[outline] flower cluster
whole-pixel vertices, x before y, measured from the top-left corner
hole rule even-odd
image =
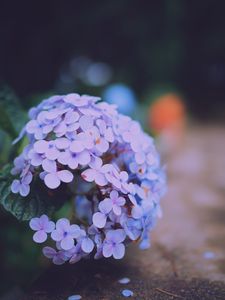
[[[70,94],[63,96],[54,96],[43,101],[36,108],[32,108],[29,113],[30,119],[20,136],[26,135],[29,141],[21,155],[14,160],[14,167],[11,173],[18,177],[13,181],[11,188],[13,193],[18,193],[22,196],[28,196],[34,176],[39,176],[48,189],[57,189],[63,182],[66,189],[73,191],[73,198],[76,216],[80,223],[72,224],[66,217],[53,222],[45,215],[30,220],[30,227],[36,231],[33,238],[35,242],[40,243],[45,242],[48,237],[55,242],[55,248],[47,246],[43,248],[44,255],[52,260],[56,264],[61,264],[67,261],[74,263],[93,252],[95,258],[106,257],[123,258],[125,251],[125,245],[137,239],[140,243],[140,248],[144,249],[149,246],[149,231],[153,228],[155,221],[160,214],[160,199],[165,191],[165,178],[164,171],[161,167],[159,156],[155,148],[153,139],[143,132],[138,122],[134,121],[129,117],[119,114],[114,106],[103,102],[99,102],[99,98],[90,96],[74,94]]]

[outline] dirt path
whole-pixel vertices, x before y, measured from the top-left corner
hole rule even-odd
[[[169,187],[168,193],[162,204],[164,216],[158,223],[157,227],[152,234],[152,248],[141,253],[134,245],[129,249],[126,257],[122,262],[109,260],[95,261],[83,261],[74,266],[58,267],[53,267],[36,282],[24,299],[28,300],[66,300],[69,295],[76,294],[82,295],[82,299],[100,300],[107,299],[124,299],[120,292],[124,288],[130,288],[134,293],[133,299],[182,299],[193,300],[218,299],[225,300],[225,129],[217,128],[192,128],[187,134],[181,145],[173,155],[169,155],[168,161]],[[129,277],[132,281],[124,287],[116,281],[124,276]]]

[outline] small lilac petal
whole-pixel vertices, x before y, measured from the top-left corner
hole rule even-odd
[[[64,230],[68,230],[69,226],[70,228],[70,223],[68,219],[64,218],[59,219],[56,223],[56,228],[59,229]]]
[[[66,138],[59,138],[55,140],[55,144],[57,148],[61,150],[64,149],[68,148],[70,145],[70,141]]]
[[[33,240],[37,243],[42,243],[47,240],[47,235],[45,231],[44,230],[40,230],[36,232],[33,236]]]
[[[108,182],[105,176],[102,174],[98,172],[97,174],[96,172],[95,180],[96,184],[100,186],[105,186]]]
[[[84,180],[89,182],[93,182],[95,180],[96,172],[97,171],[90,169],[86,169],[88,170],[83,171],[81,175]]]
[[[32,120],[28,122],[26,126],[26,130],[27,132],[32,134],[35,133],[36,130],[38,126],[38,124],[36,120]]]
[[[53,230],[51,234],[51,238],[55,241],[57,241],[57,242],[62,240],[64,235],[63,236],[63,231],[59,230]]]
[[[99,205],[99,209],[102,213],[107,214],[112,210],[112,200],[108,198],[104,199],[106,200],[101,201]]]
[[[58,159],[57,159],[59,163],[64,164],[62,165],[67,165],[69,160],[70,160],[71,156],[70,153],[71,152],[67,150],[65,151],[60,153]]]
[[[73,175],[70,171],[66,170],[62,170],[62,171],[57,172],[57,174],[59,178],[62,182],[68,183],[72,181],[73,179]]]
[[[47,247],[44,247],[42,251],[45,256],[50,259],[52,259],[56,254],[57,253],[56,250],[51,247],[45,246]]]
[[[91,159],[89,152],[84,150],[84,151],[78,154],[78,156],[79,164],[84,165],[89,164],[89,163]]]
[[[84,115],[84,116],[81,117],[79,121],[80,126],[83,131],[85,131],[92,128],[93,126],[93,118]]]
[[[78,238],[80,235],[80,231],[81,231],[79,226],[75,224],[74,224],[70,226],[70,230],[69,231],[70,235],[74,238]]]
[[[60,246],[61,244],[62,249],[67,250],[71,249],[74,245],[74,239],[69,236],[68,236],[63,239],[62,240]]]
[[[97,144],[96,142],[96,148],[99,152],[103,153],[107,151],[109,148],[109,144],[104,138],[100,138],[98,142]]]
[[[130,281],[130,279],[126,277],[120,279],[117,281],[121,284],[128,284]]]
[[[42,163],[42,166],[43,168],[46,172],[55,173],[57,170],[56,162],[54,160],[44,159]]]
[[[81,246],[82,250],[86,253],[88,253],[92,252],[93,248],[94,248],[94,244],[92,240],[90,238],[86,237],[82,240]]]
[[[21,184],[19,180],[15,179],[16,180],[13,180],[11,187],[11,191],[14,193],[18,193],[20,189],[20,186]]]
[[[68,297],[67,300],[79,300],[83,298],[79,295],[72,295]]]
[[[125,297],[132,297],[134,294],[131,290],[125,289],[122,291],[122,295]]]
[[[41,229],[40,222],[39,223],[39,218],[32,218],[29,223],[30,228],[33,230],[37,231]]]
[[[53,263],[56,265],[61,265],[65,263],[65,260],[57,254],[57,256],[56,254],[53,258]]]
[[[137,152],[135,155],[135,159],[138,164],[143,164],[145,161],[145,156],[143,152]]]
[[[107,217],[106,216],[106,215],[100,212],[96,212],[93,216],[93,224],[98,228],[103,228],[105,226]]]
[[[84,147],[81,141],[73,141],[70,146],[70,150],[75,153],[78,153],[84,150]]]
[[[19,191],[21,196],[25,197],[29,194],[30,190],[30,186],[26,184],[23,184],[23,182],[20,186],[20,191]]]
[[[53,221],[49,221],[45,228],[45,230],[47,233],[51,233],[55,228],[55,223]]]
[[[125,248],[124,244],[120,243],[118,244],[114,247],[113,248],[113,257],[116,259],[122,259],[124,257],[125,253]]]
[[[71,124],[75,122],[79,119],[79,114],[75,111],[68,111],[65,115],[65,116],[64,120],[66,124]]]
[[[109,244],[105,243],[103,246],[103,250],[102,253],[103,251],[103,256],[107,258],[111,256],[112,256],[113,252],[113,248],[111,244]]]
[[[60,179],[57,177],[56,173],[49,173],[44,177],[44,181],[47,187],[49,187],[51,189],[56,189],[60,184]]]
[[[53,147],[54,148],[48,148],[45,153],[46,157],[47,158],[51,160],[55,160],[59,157],[60,153],[60,152],[57,148]]]
[[[114,214],[118,216],[121,215],[121,211],[122,211],[120,206],[114,205],[113,208],[113,212],[116,213]]]
[[[48,148],[48,142],[44,140],[40,140],[34,143],[34,150],[38,153],[42,154],[45,153]]]

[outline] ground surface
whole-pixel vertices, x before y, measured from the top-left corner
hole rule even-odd
[[[103,260],[99,261],[82,261],[76,265],[63,267],[52,267],[34,283],[24,300],[63,300],[73,294],[81,294],[83,299],[103,300],[110,299],[125,299],[120,295],[123,288],[131,289],[134,293],[133,299],[182,299],[193,300],[218,299],[225,300],[225,129],[217,128],[192,128],[185,136],[172,155],[168,154],[169,191],[162,204],[164,216],[158,223],[157,227],[152,235],[152,246],[149,250],[142,252],[134,246],[130,247],[124,260],[120,261]],[[129,277],[132,282],[123,286],[116,281],[123,276]],[[203,256],[206,251],[211,252],[212,259],[207,259]]]

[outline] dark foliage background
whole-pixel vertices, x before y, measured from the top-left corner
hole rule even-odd
[[[120,80],[127,83],[134,88],[140,99],[154,86],[160,84],[172,84],[185,93],[189,108],[194,115],[200,117],[219,117],[224,109],[225,85],[225,33],[224,2],[209,0],[200,1],[184,0],[137,1],[131,0],[109,1],[105,0],[93,1],[79,1],[1,1],[0,14],[0,76],[1,80],[10,84],[23,99],[25,105],[29,107],[29,95],[54,89],[61,67],[74,56],[85,55],[95,60],[99,60],[110,64],[114,71],[116,80]]]

